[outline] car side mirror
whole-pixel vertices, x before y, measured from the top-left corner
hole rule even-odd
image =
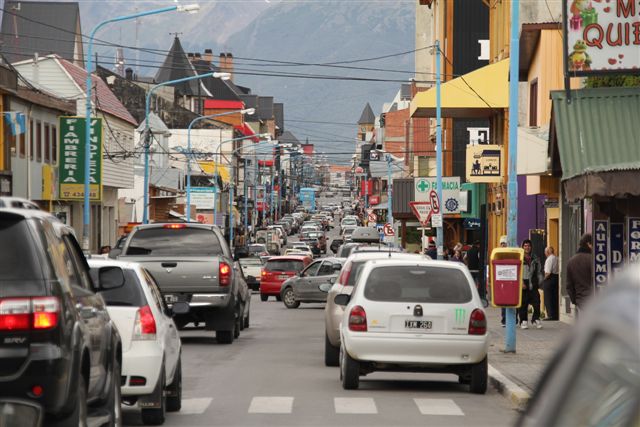
[[[319,289],[320,291],[328,293],[330,290],[332,286],[332,284],[330,283],[323,283],[319,285]]]
[[[173,303],[171,310],[172,315],[177,315],[186,314],[190,311],[190,307],[188,303],[183,301]]]
[[[98,280],[98,290],[102,291],[107,290],[115,289],[124,286],[125,280],[123,271],[120,267],[112,266],[108,266],[106,267],[102,267],[99,269]]]
[[[108,254],[108,257],[112,259],[116,259],[118,256],[122,254],[122,249],[116,248],[113,249],[112,248]]]
[[[334,302],[338,305],[345,306],[349,303],[350,299],[350,295],[344,294],[339,294],[334,298]]]
[[[329,279],[329,283],[333,285],[334,284],[335,284],[337,278],[336,277],[332,277]]]

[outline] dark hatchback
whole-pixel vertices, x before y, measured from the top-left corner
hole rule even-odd
[[[94,284],[89,274],[89,268],[71,229],[46,212],[22,209],[0,209],[0,425],[36,425],[43,417],[45,425],[84,426],[89,416],[94,422],[117,425],[121,422],[120,395],[121,340],[115,325],[110,318],[103,300],[95,291],[117,288],[124,283],[122,269],[115,267],[105,267],[99,271],[100,288]]]

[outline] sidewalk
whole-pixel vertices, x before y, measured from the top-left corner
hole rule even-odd
[[[488,307],[486,310],[490,335],[489,362],[489,381],[495,387],[519,409],[523,409],[535,388],[538,380],[552,357],[564,341],[564,337],[569,333],[572,326],[561,321],[553,321],[543,322],[543,329],[537,329],[531,326],[526,330],[522,330],[518,325],[516,333],[516,353],[505,353],[501,351],[505,346],[505,335],[506,329],[500,325],[501,313],[499,308]]]

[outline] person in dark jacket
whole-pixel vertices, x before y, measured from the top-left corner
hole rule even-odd
[[[532,251],[532,241],[526,238],[521,245],[524,250],[524,261],[522,271],[523,282],[522,295],[522,304],[519,310],[519,317],[522,329],[528,329],[528,307],[530,304],[533,308],[532,325],[539,329],[543,327],[540,318],[540,301],[539,286],[542,276],[542,268],[540,260]]]
[[[583,309],[586,302],[594,292],[594,288],[592,274],[593,265],[591,251],[592,253],[592,237],[590,233],[586,233],[581,238],[578,251],[574,256],[570,258],[567,264],[567,291],[571,301],[577,308],[577,312]]]

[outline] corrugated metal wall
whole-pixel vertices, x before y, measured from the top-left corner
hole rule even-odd
[[[393,196],[392,205],[393,215],[395,219],[415,219],[414,215],[408,203],[414,200],[414,181],[413,177],[408,179],[397,179],[393,180]]]

